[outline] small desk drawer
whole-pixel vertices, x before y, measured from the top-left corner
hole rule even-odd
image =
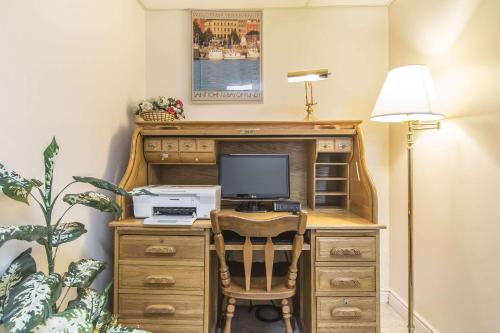
[[[331,138],[327,139],[318,139],[317,144],[317,148],[318,152],[334,152],[334,146],[335,148],[334,142],[334,138]]]
[[[182,163],[195,163],[193,164],[200,163],[215,163],[215,154],[211,153],[181,153],[180,158]]]
[[[119,266],[120,279],[119,284],[120,288],[143,289],[166,290],[204,290],[204,271],[203,267],[189,267],[137,265],[126,265],[124,264]]]
[[[119,252],[120,260],[148,260],[158,262],[178,262],[182,260],[192,261],[204,263],[204,238],[201,236],[160,236],[138,235],[122,235],[120,238],[120,247]]]
[[[365,292],[375,291],[376,282],[375,273],[375,267],[316,267],[316,291],[356,291]]]
[[[180,157],[179,153],[175,152],[145,152],[145,160],[151,163],[179,163],[180,161]]]
[[[351,152],[352,150],[353,141],[352,138],[335,138],[335,152]]]
[[[162,151],[169,152],[177,152],[179,149],[179,140],[177,139],[163,139],[162,142]]]
[[[316,261],[376,261],[376,241],[375,237],[317,237],[316,242]]]
[[[376,297],[317,297],[317,316],[318,326],[322,323],[351,323],[376,322]]]
[[[200,152],[214,152],[215,148],[215,144],[214,140],[204,139],[197,139],[196,141],[197,147],[197,151]]]
[[[343,326],[341,327],[320,327],[317,329],[317,333],[376,333],[376,327],[372,326],[365,326],[347,327]]]
[[[182,152],[195,152],[197,148],[196,145],[196,140],[194,139],[180,139],[179,142],[180,149],[178,149]]]
[[[119,293],[119,307],[120,319],[126,320],[131,319],[157,321],[163,324],[185,324],[194,325],[203,323],[203,296],[179,295],[163,295],[127,294]]]
[[[162,150],[162,142],[160,138],[145,138],[144,141],[144,150],[145,152],[149,152],[153,151],[158,152]]]

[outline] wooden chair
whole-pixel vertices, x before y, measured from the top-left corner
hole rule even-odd
[[[296,281],[298,273],[298,260],[301,253],[304,240],[304,234],[307,222],[307,214],[302,211],[297,215],[289,215],[266,220],[255,220],[229,215],[223,215],[214,209],[211,213],[212,228],[215,235],[216,250],[220,263],[220,275],[222,287],[222,293],[227,300],[226,319],[223,333],[230,333],[232,320],[237,299],[252,300],[281,300],[283,316],[287,333],[292,333],[291,316],[291,298],[296,294]],[[232,279],[226,259],[226,246],[222,231],[232,231],[244,237],[243,252],[244,280],[239,283],[236,278]],[[290,265],[286,276],[273,279],[274,257],[275,248],[272,239],[285,231],[295,231]],[[264,250],[265,266],[265,280],[252,279],[253,250],[258,247]],[[265,245],[256,245],[252,244],[250,237],[260,237],[267,238]]]

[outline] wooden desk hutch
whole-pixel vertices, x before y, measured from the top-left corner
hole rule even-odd
[[[306,238],[300,262],[299,290],[294,311],[305,333],[380,333],[379,272],[379,230],[384,227],[377,223],[377,197],[365,163],[363,139],[359,121],[270,122],[256,121],[229,122],[195,121],[183,121],[163,124],[140,122],[133,135],[129,164],[120,185],[127,190],[150,184],[191,185],[218,185],[217,155],[221,153],[273,153],[290,154],[291,199],[300,201],[309,214]],[[115,229],[115,271],[114,312],[121,323],[146,329],[154,332],[177,333],[212,333],[216,330],[218,311],[218,264],[213,245],[209,220],[197,220],[192,227],[144,227],[142,220],[134,219],[131,199],[120,197],[117,201],[124,211],[121,220],[109,223]],[[282,213],[269,212],[265,213],[253,213],[252,217],[268,218]],[[223,201],[223,209],[232,209],[233,203]],[[291,249],[290,245],[278,245],[283,250]]]

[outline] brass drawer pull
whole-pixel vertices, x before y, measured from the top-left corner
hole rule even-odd
[[[165,255],[176,254],[176,250],[174,247],[170,246],[150,246],[146,248],[145,252],[151,254],[160,254]]]
[[[335,318],[342,318],[353,319],[360,318],[362,313],[362,309],[355,307],[340,307],[338,308],[334,308],[331,312],[331,316]]]
[[[175,314],[176,311],[174,306],[170,305],[150,305],[145,308],[144,313],[149,314],[157,315],[162,314]]]
[[[361,283],[359,279],[347,278],[333,278],[335,279],[331,279],[330,284],[333,287],[344,287],[359,288],[361,285]]]
[[[360,256],[362,253],[360,249],[356,248],[351,248],[348,247],[344,248],[332,248],[330,252],[331,255],[334,256]]]
[[[150,284],[159,284],[174,285],[176,282],[175,278],[173,276],[161,275],[150,275],[145,278],[145,283]]]
[[[169,158],[169,154],[167,153],[164,153],[160,154],[160,156],[162,161]]]

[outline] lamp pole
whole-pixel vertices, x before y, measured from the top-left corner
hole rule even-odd
[[[408,121],[407,144],[408,166],[408,333],[414,333],[415,329],[414,322],[414,239],[414,226],[413,187],[413,159],[414,135],[416,130],[421,130],[440,129],[440,121]]]

